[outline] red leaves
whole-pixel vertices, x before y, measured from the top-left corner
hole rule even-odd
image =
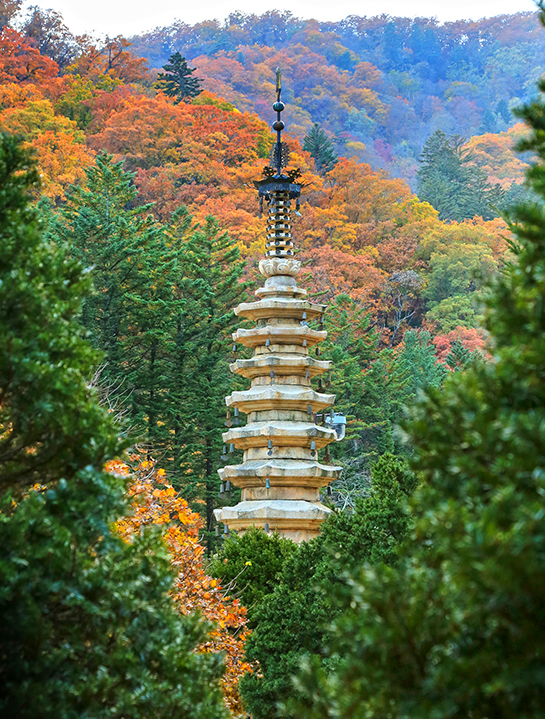
[[[40,54],[39,50],[32,45],[27,38],[9,27],[4,27],[0,32],[0,83],[39,83],[50,78],[56,77],[58,73],[58,65],[53,60]]]

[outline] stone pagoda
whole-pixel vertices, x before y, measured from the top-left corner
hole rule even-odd
[[[263,286],[255,292],[258,301],[240,304],[235,310],[236,315],[256,323],[252,329],[240,329],[232,335],[235,343],[254,349],[251,359],[237,359],[230,367],[231,371],[250,380],[250,389],[234,392],[226,398],[228,416],[243,413],[247,418],[246,426],[230,427],[223,435],[224,442],[244,451],[242,464],[226,466],[218,471],[224,488],[233,485],[242,488],[242,500],[236,505],[215,509],[216,520],[225,524],[227,531],[243,531],[252,526],[263,527],[267,532],[275,530],[297,542],[305,541],[317,535],[320,527],[330,510],[320,502],[320,489],[339,477],[342,468],[328,464],[328,451],[324,462],[319,460],[319,452],[338,437],[329,424],[325,409],[333,405],[335,396],[324,392],[321,376],[329,370],[331,363],[310,355],[311,348],[319,355],[318,345],[328,336],[322,327],[326,305],[314,303],[307,298],[307,291],[298,287],[295,279],[300,270],[300,263],[295,259],[291,230],[291,205],[294,200],[298,211],[301,186],[297,182],[299,171],[283,173],[288,150],[280,138],[283,129],[280,73],[277,69],[277,99],[273,106],[278,118],[272,127],[278,135],[270,166],[264,169],[263,178],[256,183],[262,209],[264,201],[268,207],[266,257],[258,263],[260,272],[266,279]],[[312,387],[312,380],[319,377],[317,390]],[[317,323],[321,329],[310,328],[309,322]]]

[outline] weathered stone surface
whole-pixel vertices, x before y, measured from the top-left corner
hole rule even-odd
[[[270,323],[263,327],[257,327],[250,329],[238,329],[232,336],[234,341],[249,347],[263,346],[268,341],[272,344],[276,345],[289,344],[296,344],[304,346],[302,342],[306,342],[308,346],[312,346],[324,340],[327,336],[327,331],[322,331],[314,330],[305,325],[274,325]]]
[[[230,480],[235,486],[244,487],[249,486],[253,483],[257,486],[265,485],[267,477],[271,484],[283,486],[310,486],[319,487],[324,486],[338,477],[342,469],[338,466],[322,464],[318,460],[306,459],[263,458],[246,462],[240,465],[229,465],[218,470],[222,480]]]
[[[254,386],[247,390],[234,392],[226,398],[226,405],[236,407],[246,414],[263,409],[292,410],[307,411],[311,408],[310,414],[316,413],[325,409],[333,404],[335,395],[319,393],[305,386],[272,384],[268,386]]]
[[[274,276],[290,276],[295,277],[300,271],[301,266],[299,260],[288,258],[278,258],[274,257],[260,260],[259,265],[259,270],[261,274],[267,277]]]
[[[291,421],[270,420],[270,421],[248,423],[245,427],[233,428],[223,434],[223,440],[227,443],[233,443],[237,449],[266,446],[269,441],[275,446],[281,445],[285,447],[300,446],[309,447],[314,441],[316,450],[320,449],[336,439],[335,430],[312,423],[295,422]]]
[[[311,378],[326,372],[331,368],[331,362],[316,359],[307,355],[281,354],[276,353],[265,355],[261,354],[248,359],[238,359],[229,366],[232,372],[251,379],[257,377],[270,376],[270,370],[274,371],[275,375],[304,375],[308,370]]]
[[[254,328],[237,330],[233,335],[234,343],[253,348],[254,356],[249,359],[238,359],[230,365],[231,371],[251,380],[249,389],[234,392],[226,398],[226,405],[247,415],[247,425],[240,427],[230,427],[223,435],[224,441],[244,451],[242,464],[227,466],[219,470],[220,478],[242,489],[242,501],[234,507],[224,507],[215,511],[217,521],[225,523],[231,531],[244,531],[253,525],[278,531],[296,541],[305,541],[315,536],[330,510],[320,503],[320,489],[339,477],[342,468],[319,460],[319,452],[337,438],[334,429],[316,424],[316,414],[333,405],[335,396],[313,389],[312,380],[330,369],[332,363],[309,356],[309,350],[327,337],[326,331],[311,329],[307,323],[323,318],[326,306],[306,300],[307,292],[297,287],[295,277],[300,269],[300,263],[292,257],[289,204],[289,194],[280,189],[277,197],[271,197],[269,210],[268,257],[260,262],[260,271],[268,279],[255,293],[259,301],[240,304],[234,312],[258,324]]]
[[[235,308],[235,315],[243,317],[255,321],[262,319],[274,318],[283,318],[287,317],[301,320],[304,313],[306,313],[305,320],[309,321],[320,318],[326,310],[326,306],[312,303],[306,300],[293,298],[270,298],[259,302],[247,303],[242,303]]]
[[[266,500],[243,501],[234,507],[226,507],[214,510],[217,521],[225,522],[232,531],[243,531],[252,526],[267,526],[270,532],[276,530],[285,535],[289,536],[296,541],[302,541],[307,540],[318,534],[320,525],[332,510],[317,502],[309,502],[302,500]]]

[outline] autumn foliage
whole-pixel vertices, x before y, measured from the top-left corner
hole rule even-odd
[[[222,587],[217,580],[207,575],[204,566],[204,548],[199,541],[199,532],[203,524],[201,517],[190,510],[186,501],[180,497],[166,479],[164,470],[157,468],[151,461],[140,461],[133,474],[126,463],[119,461],[108,463],[108,471],[133,476],[128,495],[132,498],[133,514],[116,521],[117,532],[128,542],[145,527],[159,527],[168,551],[175,578],[172,596],[175,605],[183,615],[198,612],[212,624],[208,642],[199,647],[199,651],[224,654],[226,670],[221,682],[225,702],[233,717],[245,716],[238,691],[238,682],[241,676],[254,668],[244,660],[244,645],[249,633],[246,627],[246,610],[236,598],[229,597],[227,588]]]

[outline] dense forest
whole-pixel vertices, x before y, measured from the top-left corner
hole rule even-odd
[[[255,719],[350,717],[537,717],[543,713],[543,636],[535,621],[543,609],[543,498],[544,115],[545,33],[535,12],[442,24],[426,18],[352,17],[336,24],[300,20],[287,13],[230,16],[227,21],[158,28],[138,38],[75,36],[56,12],[5,0],[0,3],[0,426],[0,714],[20,717],[247,717]],[[331,451],[344,472],[322,497],[334,511],[318,538],[302,545],[254,529],[241,536],[218,536],[213,508],[238,501],[237,490],[219,495],[218,467],[235,459],[220,438],[226,421],[224,398],[240,381],[229,374],[236,306],[258,287],[257,264],[265,249],[265,221],[260,218],[254,184],[271,158],[275,67],[283,68],[289,169],[300,170],[304,197],[293,229],[305,287],[328,307],[323,354],[334,363],[327,383],[348,420],[346,438]]]
[[[206,503],[207,530],[211,532],[222,451],[223,399],[233,381],[228,373],[229,334],[236,322],[231,310],[256,281],[256,263],[265,248],[265,225],[258,215],[253,183],[269,160],[273,136],[264,120],[197,85],[187,102],[168,95],[123,38],[96,45],[89,38],[71,39],[69,59],[61,57],[62,23],[42,54],[34,37],[6,26],[3,32],[1,124],[4,130],[20,134],[38,158],[42,179],[41,212],[51,239],[68,244],[74,257],[93,268],[95,295],[84,303],[82,322],[96,347],[105,353],[103,380],[125,393],[130,424],[187,499]],[[441,384],[447,373],[462,368],[475,353],[483,354],[486,334],[482,326],[482,288],[508,258],[508,226],[491,203],[502,196],[497,184],[473,164],[456,137],[436,131],[426,143],[418,172],[423,194],[430,186],[436,194],[426,202],[414,194],[406,182],[353,157],[338,156],[323,129],[314,126],[302,141],[289,139],[290,165],[301,170],[305,201],[294,229],[309,288],[330,305],[328,348],[335,367],[332,378],[339,409],[349,417],[349,441],[337,450],[359,476],[366,475],[369,461],[387,451],[407,453],[392,430],[420,388]],[[51,17],[37,11],[36,25]]]
[[[357,158],[408,181],[412,188],[422,145],[437,129],[447,134],[459,134],[467,140],[476,135],[481,136],[472,143],[476,163],[506,184],[522,178],[520,159],[508,158],[517,130],[509,132],[515,121],[511,110],[536,95],[536,81],[545,71],[545,40],[533,12],[478,20],[441,23],[429,18],[410,19],[381,15],[372,18],[353,16],[337,23],[300,20],[289,13],[269,12],[259,16],[232,14],[224,23],[206,22],[191,26],[180,22],[132,39],[134,51],[147,59],[151,68],[161,68],[173,52],[178,51],[196,68],[205,88],[230,100],[241,110],[252,111],[268,122],[274,68],[279,65],[285,73],[288,104],[286,114],[289,132],[301,140],[315,122],[322,125],[333,140],[340,155]]]

